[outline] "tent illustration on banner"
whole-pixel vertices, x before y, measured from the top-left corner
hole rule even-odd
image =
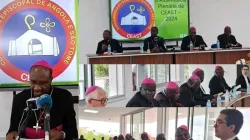
[[[26,32],[17,39],[15,40],[11,40],[9,43],[8,57],[9,56],[28,56],[26,55],[33,56],[38,55],[42,56],[46,55],[47,56],[58,56],[60,52],[58,43],[56,37],[51,37],[34,30],[29,30]]]
[[[127,15],[128,16],[122,17],[121,24],[122,25],[145,25],[143,26],[147,25],[146,17],[141,15],[134,12],[132,12]]]

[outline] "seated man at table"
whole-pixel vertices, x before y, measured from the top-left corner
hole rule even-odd
[[[180,90],[178,84],[174,82],[171,81],[166,84],[166,87],[164,91],[157,94],[155,98],[158,102],[161,108],[162,107],[184,107],[181,104],[177,103],[177,101],[179,98],[180,94]]]
[[[7,135],[6,140],[14,140],[17,136],[18,130],[20,127],[20,121],[25,118],[26,118],[27,114],[25,113],[23,114],[24,109],[27,107],[26,101],[31,98],[38,98],[44,94],[48,94],[52,99],[53,104],[50,110],[50,129],[51,127],[50,136],[50,140],[63,140],[61,139],[69,140],[78,139],[78,133],[77,129],[76,118],[75,119],[76,114],[74,108],[72,98],[72,94],[68,91],[64,89],[59,88],[52,86],[53,72],[51,66],[47,62],[42,60],[34,64],[30,69],[30,88],[26,89],[14,96],[13,102],[10,121],[10,126]],[[38,110],[32,111],[27,124],[25,128],[23,133],[21,134],[21,138],[32,139],[40,139],[45,138],[44,125],[44,121],[45,116],[44,109],[40,108]],[[24,115],[22,118],[22,114]]]
[[[201,84],[200,86],[195,95],[195,99],[196,101],[200,101],[201,102],[201,106],[206,106],[207,101],[210,100],[214,105],[216,102],[216,97],[218,96],[214,96],[206,94],[206,93],[203,87],[202,86]],[[202,83],[204,80],[204,71],[202,69],[198,68],[194,70],[192,74],[198,76],[200,78],[201,82]]]
[[[98,45],[97,49],[96,54],[103,54],[108,51],[108,47],[110,44],[111,50],[111,52],[118,53],[122,53],[123,51],[123,49],[118,40],[114,39],[111,38],[111,32],[109,30],[105,30],[103,33],[103,37],[104,39],[98,43]]]
[[[250,80],[248,76],[249,68],[249,66],[247,65],[243,65],[241,71],[242,69],[242,75],[239,76],[236,81],[236,86],[241,85],[241,87],[242,91],[246,91],[246,89],[247,89],[250,82]]]
[[[100,87],[96,86],[92,86],[88,88],[85,93],[86,101],[87,107],[105,107],[108,100],[106,92]]]
[[[201,81],[200,80],[198,76],[194,75],[192,75],[187,82],[181,85],[180,88],[180,96],[178,102],[182,104],[183,106],[188,107],[200,106],[202,103],[200,101],[196,101],[194,96],[195,96],[196,93],[200,86]]]
[[[237,47],[241,47],[243,46],[239,43],[237,41],[234,35],[231,35],[231,28],[228,26],[226,26],[224,30],[224,33],[218,36],[218,39],[220,43],[220,48],[224,48]]]
[[[147,78],[143,80],[140,88],[140,91],[135,94],[127,104],[126,107],[159,107],[159,106],[158,102],[154,99],[154,97],[156,93],[156,84],[154,80],[150,78]]]
[[[165,44],[164,39],[161,37],[157,36],[158,34],[158,28],[156,27],[152,27],[151,30],[151,36],[145,39],[144,42],[144,51],[148,51],[146,50],[150,49],[150,51],[155,53],[158,52],[166,52],[166,48],[164,44]]]
[[[191,27],[189,30],[189,35],[183,38],[182,42],[181,47],[182,50],[186,51],[190,50],[190,44],[192,43],[194,45],[194,49],[200,50],[204,50],[204,47],[208,47],[207,46],[202,37],[203,36],[197,35],[196,34],[196,29],[195,27]]]
[[[230,88],[224,78],[224,69],[220,66],[216,66],[215,69],[215,74],[211,79],[209,83],[210,93],[210,95],[215,95],[216,97],[216,94],[222,93],[226,93],[227,89],[229,91],[231,90],[231,86]]]

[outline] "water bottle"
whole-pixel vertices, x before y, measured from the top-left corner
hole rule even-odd
[[[190,51],[192,51],[194,46],[192,41],[190,41]]]
[[[220,41],[218,39],[217,44],[217,49],[221,48],[220,47]]]
[[[221,107],[222,105],[222,101],[221,96],[218,96],[217,99],[217,107]]]
[[[233,98],[235,99],[237,96],[237,92],[236,87],[234,87],[233,92]]]
[[[225,96],[225,102],[228,103],[229,101],[229,91],[227,89]]]
[[[212,101],[208,100],[206,106],[206,107],[210,108],[208,107],[211,107],[211,102]]]
[[[108,45],[108,55],[111,55],[111,47],[112,46]]]
[[[247,94],[250,94],[250,83],[247,88]]]
[[[144,53],[144,46],[143,43],[140,47],[140,53]]]

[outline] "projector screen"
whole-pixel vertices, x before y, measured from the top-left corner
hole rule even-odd
[[[110,0],[110,10],[112,37],[121,41],[142,40],[150,36],[151,27],[156,26],[159,30],[159,36],[164,38],[166,40],[174,40],[180,39],[184,37],[188,34],[189,22],[189,0]]]
[[[25,0],[27,1],[19,0],[1,0],[0,7],[0,88],[28,86],[29,78],[29,71],[31,66],[36,62],[42,60],[46,60],[52,67],[53,71],[54,85],[73,85],[78,84],[78,70],[77,43],[76,39],[77,35],[76,33],[78,8],[78,0]]]

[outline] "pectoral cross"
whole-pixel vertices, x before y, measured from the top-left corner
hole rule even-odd
[[[38,133],[38,129],[42,129],[41,128],[38,123],[37,121],[36,126],[34,126],[32,127],[36,129],[36,137]]]
[[[141,15],[145,10],[141,5],[139,9],[136,10],[140,13]]]

